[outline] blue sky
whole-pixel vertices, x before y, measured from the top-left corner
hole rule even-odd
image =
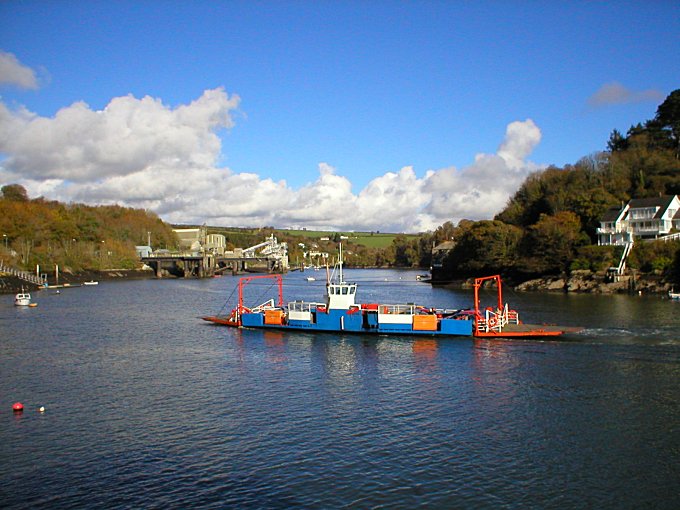
[[[67,201],[118,203],[155,210],[168,221],[290,226],[411,230],[432,228],[446,220],[481,219],[497,213],[528,173],[552,164],[562,166],[605,148],[610,132],[653,117],[659,103],[679,85],[680,7],[677,2],[449,2],[439,1],[117,2],[77,1],[49,2],[11,1],[0,2],[0,50],[22,69],[33,72],[34,82],[21,84],[11,73],[0,77],[0,94],[5,113],[0,118],[0,182],[21,182],[32,193]],[[153,126],[154,134],[143,131],[154,154],[121,154],[140,125]],[[74,132],[56,115],[62,109],[90,128]],[[187,181],[212,180],[212,191],[187,189]],[[142,188],[156,180],[157,192],[124,193]],[[194,148],[177,149],[185,140],[195,140]],[[158,187],[160,176],[177,184]],[[356,213],[338,214],[345,203]],[[153,109],[141,102],[146,97],[156,102]],[[104,116],[117,119],[100,124],[95,118]],[[72,170],[55,171],[66,160]],[[81,101],[85,104],[78,112],[68,110]]]

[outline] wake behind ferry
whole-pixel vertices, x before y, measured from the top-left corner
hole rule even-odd
[[[514,338],[554,337],[569,332],[575,332],[581,329],[548,325],[522,324],[517,311],[510,309],[507,303],[503,303],[501,279],[499,275],[476,278],[474,284],[474,307],[469,309],[440,309],[412,304],[356,303],[357,284],[345,282],[343,275],[342,246],[340,246],[338,262],[331,273],[327,270],[326,291],[323,302],[293,301],[284,305],[282,276],[277,274],[243,277],[238,282],[238,304],[228,316],[207,316],[202,319],[216,324],[244,328],[288,330],[315,332],[338,332],[389,335],[420,335],[450,337],[491,337]],[[244,306],[243,290],[251,281],[265,278],[274,279],[278,285],[278,296],[253,307]],[[489,281],[497,287],[497,302],[495,307],[480,308],[479,290]]]

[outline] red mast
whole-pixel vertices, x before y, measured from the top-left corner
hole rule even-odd
[[[502,293],[501,278],[499,274],[491,276],[476,278],[474,284],[474,301],[475,323],[475,334],[479,336],[479,321],[484,319],[480,311],[479,290],[484,282],[488,280],[492,280],[495,281],[497,286],[498,302],[497,310],[503,310],[504,307],[502,297]]]

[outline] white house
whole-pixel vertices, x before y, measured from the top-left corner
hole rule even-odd
[[[631,200],[620,208],[614,208],[607,211],[600,221],[601,225],[597,232],[599,245],[622,245],[637,239],[656,239],[668,235],[674,230],[680,230],[680,198],[676,195],[670,195],[658,197],[637,199]]]

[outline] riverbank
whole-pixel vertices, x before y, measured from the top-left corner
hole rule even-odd
[[[606,294],[623,294],[627,293],[642,294],[657,294],[664,295],[673,288],[672,284],[666,281],[659,275],[637,273],[622,275],[612,278],[605,273],[585,270],[572,271],[569,275],[547,276],[520,282],[504,279],[503,283],[517,291],[536,292],[545,292]],[[449,282],[432,282],[433,284],[454,288],[472,288],[474,279],[468,279]]]
[[[527,281],[515,286],[515,290],[522,291],[551,291],[585,293],[604,294],[626,293],[645,294],[665,294],[672,288],[671,284],[664,281],[661,276],[650,274],[629,274],[617,276],[613,278],[609,277],[604,273],[595,273],[586,270],[574,271],[567,276],[560,276],[544,277]]]
[[[54,274],[48,275],[48,285],[52,286],[57,285],[79,285],[91,281],[103,281],[125,279],[146,279],[156,277],[152,269],[136,269],[132,270],[124,269],[109,269],[107,270],[91,270],[79,272],[61,271],[59,275],[58,283]],[[24,289],[32,291],[42,288],[11,275],[0,272],[0,294],[17,293]]]
[[[586,270],[574,271],[567,276],[548,276],[521,282],[513,282],[509,280],[504,280],[504,284],[511,286],[517,291],[538,292],[568,292],[602,294],[630,293],[657,294],[665,294],[673,288],[672,284],[664,281],[661,276],[645,274],[624,275],[617,277],[616,281],[610,281],[605,273],[596,273]],[[64,284],[77,285],[90,281],[102,281],[124,279],[146,279],[155,278],[154,270],[148,269],[110,269],[99,271],[92,270],[75,273],[68,271],[62,271],[59,275],[59,282],[56,282],[54,275],[48,275],[48,285]],[[0,294],[17,293],[23,288],[29,290],[34,290],[38,287],[11,275],[0,273]],[[472,288],[473,279],[448,282],[430,282],[434,285],[456,288]]]

